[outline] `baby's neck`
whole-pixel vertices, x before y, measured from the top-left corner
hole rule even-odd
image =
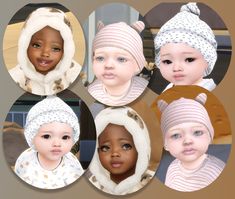
[[[50,160],[43,158],[38,152],[37,155],[38,161],[42,168],[49,171],[56,169],[60,164],[62,160],[62,158],[61,158],[57,160]]]
[[[116,174],[110,173],[110,179],[117,184],[118,184],[126,179],[131,176],[135,174],[135,165],[134,167],[125,172],[126,173],[120,174]]]
[[[194,170],[200,167],[206,158],[207,156],[207,154],[204,154],[196,160],[192,162],[182,162],[181,160],[181,165],[184,169],[189,170]]]
[[[115,98],[115,97],[119,97],[124,96],[128,93],[131,83],[131,80],[128,81],[128,82],[119,86],[110,86],[104,85],[104,89],[107,94]]]

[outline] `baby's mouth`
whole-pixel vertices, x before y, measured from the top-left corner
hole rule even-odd
[[[186,155],[191,155],[195,153],[197,151],[195,150],[196,149],[191,148],[183,150],[183,154]]]
[[[38,63],[39,65],[44,67],[49,65],[53,62],[50,60],[38,59]]]
[[[118,161],[113,161],[112,163],[111,161],[111,166],[114,168],[120,168],[122,164],[122,162]]]
[[[114,79],[115,77],[116,76],[112,73],[105,73],[101,76],[103,76],[103,78],[108,79]]]
[[[59,155],[61,152],[62,151],[58,149],[55,149],[51,150],[51,153],[55,155]]]
[[[186,75],[181,74],[177,74],[173,76],[175,80],[179,81],[183,79],[185,76]]]

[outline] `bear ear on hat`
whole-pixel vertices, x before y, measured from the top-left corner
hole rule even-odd
[[[103,22],[102,21],[98,21],[97,26],[97,31],[99,31],[105,26]]]
[[[167,102],[163,100],[159,100],[157,103],[159,110],[162,112],[165,110],[168,105],[168,103]]]
[[[195,97],[195,101],[199,102],[200,104],[205,105],[205,103],[207,99],[207,95],[205,93],[201,93]]]
[[[139,33],[140,33],[144,30],[145,26],[145,24],[141,21],[138,21],[134,22],[132,25],[131,23],[131,27],[137,31]]]

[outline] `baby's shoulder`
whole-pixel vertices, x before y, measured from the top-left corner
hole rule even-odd
[[[28,169],[28,168],[32,167],[30,168],[35,168],[37,159],[37,155],[36,151],[35,151],[31,148],[29,148],[27,149],[21,153],[19,157],[17,159],[15,165],[15,170],[17,174],[17,172],[21,173],[25,173]]]
[[[146,88],[148,84],[148,80],[145,79],[145,78],[138,76],[134,76],[132,79],[132,84],[138,87],[139,88]]]
[[[70,152],[68,153],[65,155],[64,155],[63,159],[64,167],[68,167],[69,169],[80,170],[82,174],[83,170],[83,169],[77,157]]]
[[[23,71],[20,66],[21,65],[16,65],[16,66],[12,68],[8,71],[9,73],[16,82],[17,80],[22,81],[22,79],[25,79],[25,75]]]
[[[221,170],[225,167],[225,163],[223,161],[216,157],[212,155],[208,155],[207,157],[207,161],[206,164],[215,169],[217,169]]]

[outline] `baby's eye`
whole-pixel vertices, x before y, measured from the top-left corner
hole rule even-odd
[[[108,152],[110,148],[109,146],[104,145],[100,147],[99,150],[103,152]]]
[[[172,61],[168,60],[162,60],[163,65],[164,64],[167,64],[168,65],[172,63]]]
[[[53,47],[52,50],[54,52],[60,52],[61,50],[61,48],[57,47]]]
[[[169,137],[175,140],[181,138],[181,135],[178,133],[176,133],[174,134]]]
[[[122,62],[121,63],[127,62],[127,59],[124,57],[119,57],[117,58],[118,62]]]
[[[33,43],[32,46],[34,48],[40,48],[42,46],[38,43]]]
[[[67,135],[65,135],[61,138],[64,140],[69,140],[71,137]]]
[[[49,139],[51,136],[49,134],[45,134],[45,135],[40,136],[45,139]]]
[[[203,135],[204,132],[199,130],[198,131],[194,131],[193,134],[195,136],[199,136]]]
[[[122,145],[122,149],[127,150],[131,150],[132,148],[132,146],[131,145],[127,143],[128,144],[124,144]]]
[[[98,56],[94,58],[96,60],[94,61],[100,62],[104,61],[104,57],[102,56]]]
[[[185,62],[192,62],[196,59],[194,58],[187,58],[186,57]]]

